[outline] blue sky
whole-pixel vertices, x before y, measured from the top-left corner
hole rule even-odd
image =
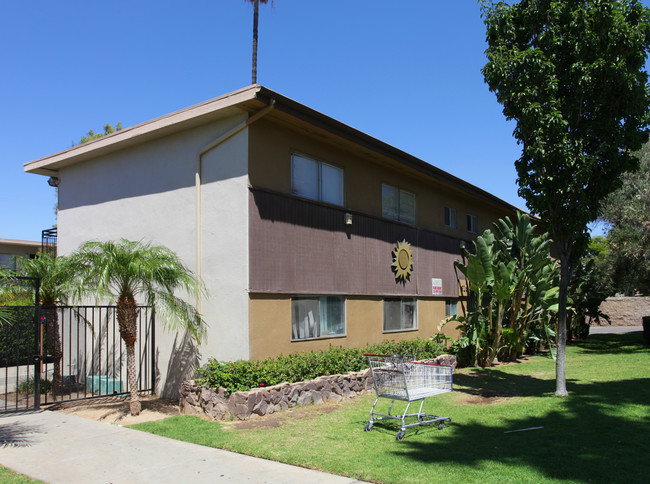
[[[0,238],[40,240],[41,230],[54,225],[54,189],[48,186],[46,177],[23,173],[23,163],[69,148],[91,129],[97,132],[107,123],[131,126],[251,84],[252,6],[243,0],[150,1],[114,0],[101,9],[91,3],[78,1],[31,0],[24,2],[4,2],[0,11],[0,64],[4,68],[0,83]],[[393,1],[375,0],[277,0],[260,8],[258,83],[356,128],[462,178],[521,208],[526,203],[517,196],[516,175],[513,164],[520,151],[511,134],[515,124],[506,122],[495,98],[484,83],[480,71],[485,62],[484,27],[476,0],[447,2],[426,0]]]

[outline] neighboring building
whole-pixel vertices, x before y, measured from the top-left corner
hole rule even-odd
[[[30,241],[10,239],[0,239],[0,266],[14,270],[18,268],[18,261],[20,257],[31,258],[35,258],[41,249],[41,242]]]
[[[208,341],[200,349],[183,346],[168,333],[157,332],[162,381],[179,381],[177,353],[188,352],[182,361],[251,359],[326,348],[330,345],[359,346],[387,339],[427,338],[438,332],[442,321],[455,312],[460,288],[453,262],[461,257],[460,246],[491,226],[497,218],[514,215],[516,208],[488,193],[429,164],[262,86],[255,85],[25,164],[26,172],[59,178],[58,253],[68,254],[86,240],[130,239],[150,241],[172,248],[205,281],[210,297],[197,302],[209,325]],[[165,384],[165,391],[176,392],[174,385]]]

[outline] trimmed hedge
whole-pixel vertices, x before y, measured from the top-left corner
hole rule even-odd
[[[0,325],[0,366],[11,366],[28,364],[33,363],[33,356],[35,352],[36,344],[36,336],[34,320],[34,307],[4,306],[7,311],[11,311],[11,321]]]
[[[197,370],[195,380],[198,385],[205,385],[215,388],[223,387],[230,393],[238,391],[247,391],[253,388],[273,385],[285,382],[292,383],[314,379],[320,376],[343,374],[353,371],[360,371],[369,367],[364,354],[397,354],[414,355],[420,359],[432,359],[444,353],[445,345],[431,340],[414,339],[400,342],[387,341],[374,345],[369,345],[364,348],[353,348],[331,347],[327,350],[299,353],[256,361],[242,360],[231,362],[220,362],[213,358],[205,365]]]

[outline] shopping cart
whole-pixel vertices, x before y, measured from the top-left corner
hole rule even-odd
[[[421,362],[416,362],[414,357],[407,355],[382,355],[366,354],[370,365],[374,385],[377,397],[370,412],[370,419],[363,429],[368,432],[372,430],[374,422],[389,419],[396,419],[401,421],[401,429],[396,435],[397,440],[403,440],[407,428],[437,422],[440,430],[444,429],[444,423],[452,420],[448,417],[442,417],[422,412],[424,398],[452,391],[452,367]],[[387,398],[392,400],[387,414],[373,412],[380,398]],[[390,414],[396,400],[408,402],[402,415]],[[410,403],[418,401],[420,401],[419,412],[408,414]],[[406,424],[406,418],[415,417],[418,422]]]

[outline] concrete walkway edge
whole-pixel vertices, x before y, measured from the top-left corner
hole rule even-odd
[[[183,442],[114,425],[50,411],[0,416],[0,464],[22,474],[51,483],[81,484],[166,483],[191,482],[195,484],[213,482],[297,483],[349,483],[360,482],[353,479],[226,451]]]

